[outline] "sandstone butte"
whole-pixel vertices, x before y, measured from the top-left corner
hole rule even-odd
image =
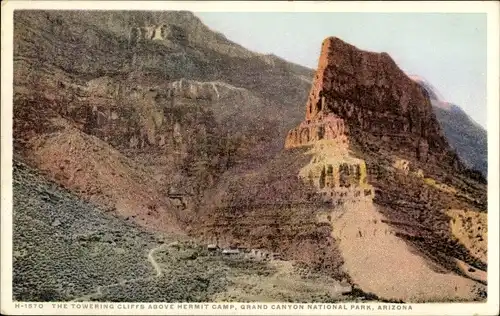
[[[432,269],[428,261],[411,250],[403,239],[398,237],[383,215],[383,206],[373,203],[374,193],[364,158],[373,161],[397,156],[406,158],[395,161],[395,165],[404,170],[407,177],[417,176],[424,177],[421,169],[410,175],[408,171],[410,162],[422,167],[433,166],[446,172],[461,168],[461,164],[449,147],[433,114],[430,101],[423,92],[421,87],[404,74],[387,53],[365,52],[334,37],[329,37],[323,41],[317,70],[307,103],[305,119],[299,126],[289,131],[284,145],[287,149],[306,146],[310,148],[308,153],[313,158],[299,171],[299,178],[313,186],[321,197],[344,210],[343,215],[332,221],[332,236],[336,241],[344,261],[344,268],[354,283],[364,290],[385,298],[409,301],[462,299],[472,299],[477,285],[469,278],[465,278],[451,272],[439,273]],[[366,148],[383,154],[373,160]],[[457,266],[465,264],[457,259]],[[354,152],[352,144],[359,150]]]
[[[454,160],[438,124],[432,111],[430,100],[424,94],[421,87],[408,77],[398,67],[388,54],[363,51],[335,37],[329,37],[323,41],[318,66],[307,102],[305,120],[300,125],[289,132],[285,141],[285,148],[289,148],[326,143],[335,147],[328,152],[317,148],[315,157],[311,163],[301,171],[301,177],[317,187],[327,198],[348,196],[353,197],[373,197],[373,189],[367,183],[365,162],[350,155],[348,151],[351,136],[359,144],[371,139],[379,146],[389,150],[397,143],[395,151],[424,162],[433,162],[447,160],[452,163],[460,163]]]
[[[443,159],[449,164],[459,164],[455,154],[451,153],[433,112],[430,101],[425,95],[421,87],[401,70],[387,53],[379,53],[363,51],[335,37],[329,37],[323,41],[318,66],[307,103],[305,122],[298,128],[291,131],[286,141],[286,147],[292,147],[308,142],[307,133],[313,132],[311,139],[322,136],[323,130],[321,121],[325,121],[325,137],[335,137],[336,133],[349,135],[348,130],[356,140],[363,143],[367,139],[377,137],[381,147],[391,148],[393,143],[397,142],[399,148],[421,161],[434,163]]]

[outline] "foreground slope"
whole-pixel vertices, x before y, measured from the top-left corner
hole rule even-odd
[[[20,162],[14,160],[13,173],[14,210],[13,215],[14,230],[13,241],[13,300],[18,301],[100,301],[151,302],[256,301],[333,302],[341,300],[360,300],[363,296],[342,295],[350,290],[326,275],[288,261],[275,260],[267,261],[256,260],[242,256],[225,257],[220,254],[208,253],[205,247],[181,235],[148,232],[134,224],[123,221],[91,203],[84,202],[54,183],[46,180],[37,172]]]

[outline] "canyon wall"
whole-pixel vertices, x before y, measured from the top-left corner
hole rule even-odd
[[[448,164],[459,164],[454,154],[450,152],[449,148],[434,114],[429,100],[421,87],[405,74],[388,54],[363,51],[333,36],[323,41],[317,70],[307,104],[306,121],[313,120],[320,113],[332,113],[344,119],[353,137],[360,143],[365,143],[370,139],[378,143],[378,147],[402,152],[421,161],[436,163],[442,161]]]

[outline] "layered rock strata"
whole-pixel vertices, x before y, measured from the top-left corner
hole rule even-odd
[[[309,152],[314,158],[299,172],[299,177],[314,187],[324,200],[336,204],[340,204],[347,200],[353,201],[366,200],[371,200],[373,196],[373,188],[367,183],[366,172],[366,165],[364,160],[353,157],[349,151],[348,128],[342,119],[333,114],[320,111],[312,117],[306,113],[306,120],[288,133],[285,143],[287,149],[305,146],[312,146]]]
[[[416,254],[400,236],[404,229],[387,224],[389,218],[397,218],[398,214],[391,214],[384,206],[380,206],[381,197],[400,189],[414,191],[411,186],[395,187],[400,183],[390,183],[389,171],[397,174],[398,179],[411,178],[407,181],[423,182],[424,174],[440,171],[445,175],[462,166],[443,137],[434,115],[428,98],[421,88],[405,75],[388,55],[362,51],[335,38],[327,38],[323,43],[318,68],[307,103],[305,119],[299,126],[289,131],[285,143],[285,148],[291,151],[298,147],[309,147],[310,162],[299,170],[298,177],[316,191],[323,201],[332,203],[329,215],[333,238],[343,260],[343,267],[353,282],[365,291],[387,299],[410,301],[458,299],[472,300],[475,296],[479,285],[450,271],[457,268],[450,264],[446,270],[437,266],[430,268],[431,261],[427,258]],[[428,231],[432,230],[414,222],[404,223],[415,231]],[[391,194],[392,202],[402,201],[400,197]],[[405,282],[392,278],[395,271]],[[369,181],[377,187],[377,197]],[[413,213],[409,206],[404,212]],[[381,260],[381,255],[388,260]]]
[[[364,160],[355,158],[351,156],[346,152],[338,154],[330,154],[337,149],[332,145],[321,148],[315,148],[312,150],[313,154],[313,158],[310,163],[300,170],[299,176],[304,180],[315,187],[324,200],[337,204],[342,204],[345,200],[354,201],[360,201],[362,200],[371,201],[373,197],[373,187],[368,184],[366,176],[366,165]]]
[[[306,122],[316,120],[320,112],[323,116],[332,113],[344,119],[353,137],[359,142],[364,144],[371,140],[377,142],[380,148],[386,148],[403,152],[407,155],[424,162],[433,162],[442,161],[448,164],[458,164],[443,135],[433,112],[430,101],[423,89],[400,69],[388,54],[363,51],[334,37],[329,37],[323,41],[318,67],[307,103]]]
[[[285,148],[291,148],[314,144],[316,142],[322,140],[328,140],[336,142],[340,145],[344,144],[344,145],[348,144],[348,140],[347,135],[348,129],[343,120],[336,116],[330,113],[328,114],[320,113],[313,120],[307,119],[304,121],[297,127],[293,129],[288,133],[285,143]]]

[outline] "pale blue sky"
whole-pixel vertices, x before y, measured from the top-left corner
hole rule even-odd
[[[251,50],[263,53],[272,53],[285,59],[312,68],[316,68],[321,43],[323,39],[329,36],[336,36],[362,49],[366,50],[389,53],[399,66],[408,74],[415,74],[425,78],[436,87],[445,99],[460,106],[478,123],[486,128],[486,71],[487,67],[486,52],[486,14],[454,13],[344,13],[333,12],[317,13],[271,12],[199,12],[195,14],[209,27],[224,34],[229,39]]]

